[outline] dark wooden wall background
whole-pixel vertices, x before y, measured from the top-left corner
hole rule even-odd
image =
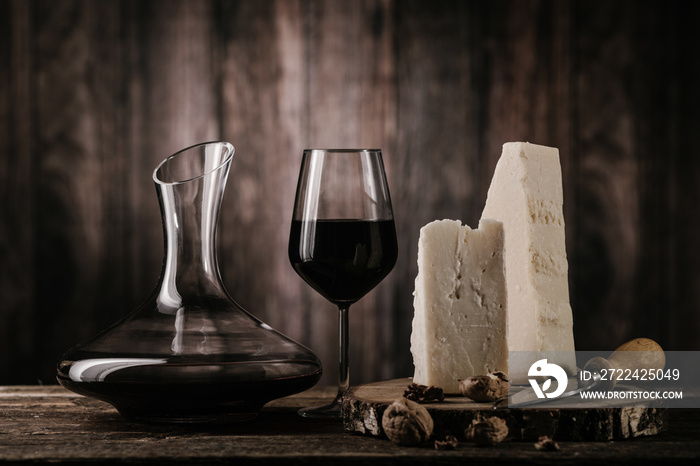
[[[231,294],[253,314],[315,350],[324,361],[326,384],[336,382],[336,311],[293,273],[285,252],[301,150],[314,146],[370,146],[383,148],[398,228],[401,255],[392,274],[350,311],[352,383],[412,374],[409,340],[419,227],[434,219],[457,218],[476,226],[503,142],[522,140],[559,147],[563,170],[571,292],[577,349],[607,350],[632,337],[650,336],[670,350],[700,350],[700,216],[699,85],[700,75],[699,2],[612,0],[590,1],[248,0],[175,1],[1,0],[0,15],[0,383],[54,383],[54,366],[63,351],[129,312],[150,293],[158,278],[162,255],[162,229],[151,172],[160,160],[179,149],[203,140],[224,139],[237,148],[219,225],[219,256],[223,278]]]

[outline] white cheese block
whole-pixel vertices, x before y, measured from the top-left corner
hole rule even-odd
[[[514,142],[505,144],[491,183],[482,217],[496,219],[503,223],[505,235],[505,263],[508,300],[508,346],[511,353],[508,374],[512,383],[527,383],[528,369],[537,356],[518,352],[537,352],[550,363],[557,363],[572,375],[576,370],[574,347],[572,310],[569,303],[568,266],[565,245],[565,233],[561,168],[557,149],[528,143]]]
[[[504,236],[502,222],[482,219],[476,231],[456,220],[433,221],[421,228],[418,249],[418,273],[415,283],[411,346],[415,369],[413,383],[441,386],[446,394],[459,394],[459,379],[500,370],[507,371],[508,351],[506,340],[506,296],[504,262]]]

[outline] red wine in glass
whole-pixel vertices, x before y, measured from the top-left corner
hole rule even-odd
[[[395,228],[393,220],[321,219],[315,222],[294,220],[291,227],[289,254],[290,260],[294,269],[306,282],[327,299],[337,305],[354,303],[375,287],[393,268],[397,255]]]
[[[295,271],[311,286],[339,309],[340,371],[338,395],[332,403],[326,406],[300,409],[300,415],[307,417],[341,418],[341,397],[349,386],[348,343],[348,309],[383,280],[394,267],[397,257],[397,240],[388,187],[380,150],[356,150],[352,149],[318,150],[304,150],[296,196],[289,243],[289,259]]]

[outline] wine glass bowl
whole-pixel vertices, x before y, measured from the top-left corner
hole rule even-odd
[[[293,268],[307,283],[339,309],[339,382],[338,395],[330,405],[314,408],[305,408],[300,411],[301,416],[336,418],[341,416],[340,404],[342,396],[349,386],[348,341],[348,309],[383,280],[395,264],[398,253],[393,213],[380,149],[310,149],[304,151],[296,195],[289,241],[289,258]]]
[[[293,221],[290,243],[302,246],[290,248],[290,259],[295,270],[304,280],[329,301],[336,305],[353,304],[376,286],[392,268],[396,259],[396,241],[390,237],[395,234],[393,220],[331,219],[319,219],[315,221]]]

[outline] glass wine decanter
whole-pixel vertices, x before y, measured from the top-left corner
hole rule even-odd
[[[313,386],[321,376],[321,363],[312,351],[278,332],[245,311],[228,295],[222,283],[216,258],[215,235],[218,214],[234,151],[233,146],[225,142],[197,144],[168,157],[155,169],[153,176],[161,209],[165,240],[165,256],[159,281],[151,296],[129,315],[91,339],[67,351],[57,365],[57,377],[60,384],[72,391],[111,403],[126,419],[149,422],[176,422],[185,423],[239,421],[254,418],[267,401],[302,391]]]

